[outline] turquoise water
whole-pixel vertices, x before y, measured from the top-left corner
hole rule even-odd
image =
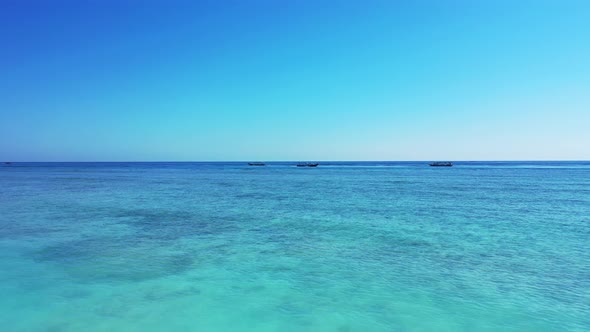
[[[285,162],[263,167],[248,167],[241,163],[128,163],[14,164],[0,167],[0,321],[3,331],[490,331],[590,331],[590,162],[564,162],[492,163],[458,163],[452,168],[431,168],[422,163],[323,163],[317,169],[296,168]]]

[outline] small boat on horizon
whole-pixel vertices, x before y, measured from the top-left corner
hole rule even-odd
[[[12,164],[12,162],[4,162],[4,164],[8,165]]]
[[[453,165],[453,163],[451,162],[432,162],[434,163],[430,163],[429,166],[434,167],[452,167]]]
[[[251,166],[266,166],[266,164],[262,162],[249,162],[248,165]]]
[[[300,163],[295,166],[297,167],[316,167],[320,164],[316,163]]]

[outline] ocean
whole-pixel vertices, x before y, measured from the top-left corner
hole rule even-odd
[[[286,162],[253,168],[245,163],[16,163],[0,166],[0,324],[2,331],[337,331],[590,331],[590,162],[456,162],[454,167],[429,167],[426,162],[322,162],[318,168],[298,168]]]

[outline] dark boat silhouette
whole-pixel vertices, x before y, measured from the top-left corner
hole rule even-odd
[[[316,167],[320,164],[316,163],[300,163],[295,166],[299,167]]]
[[[248,165],[251,166],[266,166],[266,164],[262,162],[249,162]]]
[[[435,162],[428,164],[432,167],[452,167],[453,165],[453,163],[451,162]]]
[[[12,162],[4,162],[4,164],[8,165],[12,164]]]

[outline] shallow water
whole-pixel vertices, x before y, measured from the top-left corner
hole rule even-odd
[[[4,331],[560,331],[589,331],[590,323],[590,162],[462,162],[451,168],[432,168],[423,163],[323,163],[317,168],[296,168],[290,163],[272,163],[265,167],[249,167],[242,163],[17,163],[0,167],[0,322]]]

